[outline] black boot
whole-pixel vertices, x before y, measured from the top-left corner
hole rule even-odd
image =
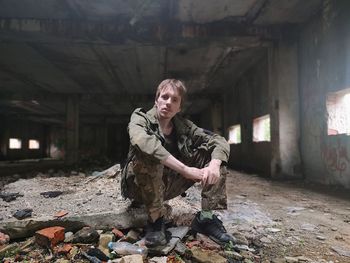
[[[233,244],[236,243],[236,239],[232,236],[228,234],[222,222],[216,215],[209,213],[209,216],[205,216],[201,215],[201,212],[198,212],[195,217],[193,221],[192,220],[191,228],[194,233],[201,233],[208,236],[210,238],[217,243],[223,246],[230,243],[230,240]]]
[[[165,231],[165,226],[164,219],[165,218],[161,217],[154,222],[148,222],[147,229],[146,227],[145,244],[146,246],[151,247],[159,246],[167,244],[166,234]]]

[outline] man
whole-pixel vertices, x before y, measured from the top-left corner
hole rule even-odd
[[[165,232],[164,219],[165,212],[164,201],[174,198],[184,192],[196,182],[201,182],[203,187],[202,194],[202,211],[198,212],[191,226],[193,231],[205,234],[221,244],[234,240],[226,231],[221,222],[211,211],[211,209],[227,209],[225,183],[226,173],[223,164],[227,162],[229,155],[229,146],[226,140],[222,137],[199,128],[190,121],[178,115],[184,102],[186,91],[185,85],[181,81],[174,79],[166,79],[159,84],[156,94],[154,107],[147,112],[142,109],[136,109],[132,114],[128,129],[131,144],[127,163],[123,169],[122,184],[122,192],[123,196],[145,205],[147,210],[149,219],[145,238],[147,247],[167,244]]]

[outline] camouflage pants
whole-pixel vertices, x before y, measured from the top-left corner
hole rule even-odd
[[[166,210],[164,206],[164,201],[169,200],[183,193],[195,183],[185,178],[176,172],[153,160],[141,154],[136,154],[132,160],[127,165],[124,169],[123,177],[125,190],[125,196],[138,202],[143,203],[146,207],[150,220],[154,221],[161,216],[165,215]],[[214,185],[209,185],[204,187],[201,194],[202,200],[202,209],[210,210],[213,209],[227,209],[226,191],[226,187],[225,183],[227,174],[226,167],[222,166],[220,169],[220,180]],[[203,151],[198,151],[190,160],[180,160],[187,165],[200,168],[206,167],[210,160],[210,153]]]

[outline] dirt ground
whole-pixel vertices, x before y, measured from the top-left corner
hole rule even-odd
[[[242,236],[248,243],[254,254],[259,255],[259,262],[284,262],[290,258],[291,262],[350,262],[350,197],[343,191],[331,190],[325,187],[317,188],[302,182],[277,182],[256,176],[230,170],[227,181],[228,209],[224,211],[218,211],[228,231],[236,236]],[[60,171],[51,171],[47,173],[41,173],[33,178],[19,179],[14,182],[2,180],[1,192],[18,192],[24,195],[11,202],[0,201],[0,222],[17,220],[11,215],[18,209],[33,208],[33,218],[38,217],[49,216],[61,210],[69,211],[70,215],[81,215],[89,213],[98,213],[106,211],[115,211],[131,204],[120,196],[119,177],[103,177],[91,180],[92,176],[82,173],[68,173]],[[173,217],[179,226],[189,224],[189,219],[180,215],[184,213],[193,214],[200,209],[200,186],[196,185],[187,191],[187,197],[178,197],[168,203],[173,208]],[[40,195],[41,192],[62,190],[63,194],[55,198],[46,198]]]

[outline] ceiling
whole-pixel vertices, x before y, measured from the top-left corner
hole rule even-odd
[[[149,107],[153,104],[155,88],[162,79],[172,77],[184,80],[189,90],[189,102],[186,106],[187,113],[195,114],[203,110],[215,99],[220,99],[220,92],[228,88],[232,88],[241,74],[264,55],[268,46],[291,28],[302,25],[320,10],[322,0],[167,0],[8,0],[0,0],[0,113],[7,116],[24,118],[38,121],[64,123],[65,119],[65,102],[68,95],[78,98],[81,118],[92,122],[125,121],[132,110],[137,107]]]

